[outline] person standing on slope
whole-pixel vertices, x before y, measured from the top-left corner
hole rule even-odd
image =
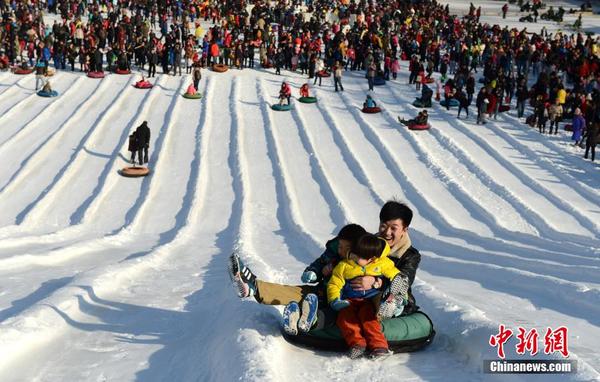
[[[148,163],[148,154],[149,144],[151,133],[146,120],[136,129],[137,140],[138,144],[138,157],[140,164],[144,164]]]

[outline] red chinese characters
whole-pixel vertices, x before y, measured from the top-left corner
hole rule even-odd
[[[538,331],[534,328],[528,332],[522,327],[518,327],[519,333],[517,336],[519,342],[516,347],[517,354],[525,354],[526,351],[529,351],[532,356],[538,353]]]
[[[494,347],[497,347],[497,353],[499,358],[504,359],[505,357],[504,349],[504,345],[513,334],[513,331],[510,329],[506,329],[504,325],[499,325],[499,330],[498,334],[490,337],[489,344]]]
[[[553,331],[550,327],[548,327],[545,334],[544,339],[544,354],[551,354],[555,352],[560,352],[564,357],[568,357],[569,353],[568,348],[568,343],[567,339],[568,329],[562,326]]]

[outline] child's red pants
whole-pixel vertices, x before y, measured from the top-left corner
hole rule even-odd
[[[350,300],[352,305],[338,312],[337,324],[340,329],[345,340],[349,347],[357,345],[370,349],[381,348],[388,348],[388,343],[382,331],[381,325],[377,320],[374,306],[371,300],[366,299],[364,300]]]

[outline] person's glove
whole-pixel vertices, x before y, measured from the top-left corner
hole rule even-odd
[[[308,271],[304,271],[301,277],[301,281],[304,283],[313,283],[317,281],[317,276],[315,272],[314,271],[306,270]]]
[[[350,307],[350,302],[347,300],[341,300],[338,298],[335,299],[335,300],[330,303],[331,308],[336,311],[339,311],[348,307],[349,305]]]

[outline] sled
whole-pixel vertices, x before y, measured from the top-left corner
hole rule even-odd
[[[275,104],[271,106],[272,109],[276,111],[290,111],[291,109],[291,105],[285,105]]]
[[[20,68],[21,67],[14,69],[14,74],[21,75],[25,75],[33,73],[33,68],[26,68],[28,69]]]
[[[215,72],[220,73],[226,72],[228,70],[228,66],[223,64],[215,64],[212,66],[212,70]]]
[[[87,76],[90,78],[100,79],[105,77],[105,73],[104,72],[92,71],[90,72],[88,72]]]
[[[150,172],[149,168],[145,167],[138,167],[134,166],[132,167],[126,167],[120,170],[119,174],[125,177],[142,177],[147,176]]]
[[[319,77],[326,78],[331,76],[331,73],[324,70],[317,72],[317,76]]]
[[[136,88],[141,89],[151,89],[153,86],[150,82],[146,81],[139,81],[132,85]]]
[[[451,107],[455,107],[459,106],[459,101],[456,99],[452,98],[448,100],[450,108]],[[447,101],[445,99],[440,101],[440,105],[446,107],[446,103]]]
[[[121,75],[126,75],[131,74],[131,71],[126,69],[117,69],[116,68],[115,73]]]
[[[498,108],[498,112],[505,112],[509,110],[510,110],[510,106],[508,105],[500,105]]]
[[[315,97],[301,97],[297,100],[302,103],[315,103],[317,102],[317,98]]]
[[[432,106],[431,102],[427,103],[428,104],[423,103],[421,99],[419,98],[418,98],[411,104],[414,106],[420,108],[425,108],[432,107]]]
[[[571,132],[573,131],[572,124],[565,124],[564,126],[564,130],[567,131]]]
[[[430,129],[431,125],[429,124],[409,124],[408,127],[409,130],[426,130]]]
[[[58,96],[58,92],[54,90],[47,92],[41,90],[37,92],[37,96],[38,95],[42,97],[54,97]]]
[[[389,349],[394,353],[398,353],[418,351],[429,345],[433,340],[436,334],[431,319],[424,313],[419,311],[405,316],[396,317],[385,320],[381,323],[384,334],[388,342]],[[287,334],[283,329],[281,330],[284,337],[288,342],[298,345],[316,349],[332,351],[347,351],[348,347],[342,336],[337,325],[333,324],[324,328],[314,329],[306,333],[301,333],[295,336]]]
[[[202,94],[200,93],[190,94],[188,93],[184,93],[182,96],[187,99],[200,99],[202,98]]]
[[[380,107],[374,106],[376,107],[363,107],[362,111],[363,113],[372,114],[381,112],[381,111]]]

